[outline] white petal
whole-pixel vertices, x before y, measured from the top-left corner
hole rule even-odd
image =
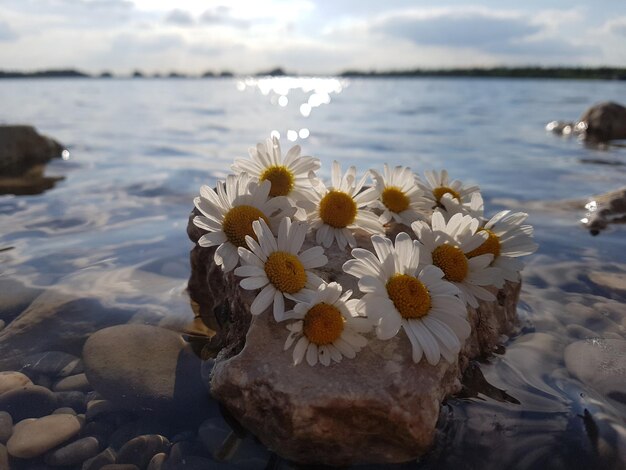
[[[385,312],[378,324],[376,328],[376,334],[379,339],[386,340],[396,336],[401,326],[401,317],[395,310],[392,312]]]
[[[293,357],[294,365],[297,365],[301,363],[306,353],[309,343],[308,339],[303,335],[298,341],[295,346],[293,352]]]
[[[245,278],[240,281],[240,287],[246,290],[253,290],[258,289],[265,286],[269,283],[269,279],[264,275],[256,277],[249,277]]]
[[[419,320],[416,320],[408,322],[419,343],[424,351],[427,361],[432,365],[436,365],[440,359],[440,350],[437,342],[428,329]]]
[[[317,364],[318,358],[318,350],[317,345],[313,343],[309,343],[306,354],[307,363],[311,366],[315,366]]]
[[[269,307],[273,301],[276,290],[272,284],[267,284],[257,295],[250,307],[250,313],[253,315],[259,315]]]
[[[282,293],[277,290],[274,295],[273,304],[273,315],[276,322],[282,322],[285,318],[284,298]]]

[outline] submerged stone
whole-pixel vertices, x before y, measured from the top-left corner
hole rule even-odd
[[[433,443],[441,402],[447,397],[460,390],[460,376],[472,357],[489,355],[504,335],[511,333],[517,321],[516,308],[521,284],[509,283],[497,293],[498,301],[481,303],[478,309],[468,308],[468,320],[472,327],[472,334],[466,341],[457,361],[451,364],[442,359],[435,367],[424,359],[416,365],[412,360],[411,345],[406,335],[400,334],[387,342],[374,339],[353,359],[344,358],[339,364],[311,367],[304,363],[294,367],[291,352],[282,350],[288,334],[285,323],[276,323],[269,311],[253,318],[248,310],[256,294],[239,288],[238,279],[232,273],[225,273],[213,263],[214,250],[196,246],[191,253],[192,276],[189,283],[190,295],[198,304],[203,315],[222,309],[229,313],[220,334],[225,346],[217,357],[210,378],[211,392],[237,420],[271,450],[290,460],[305,464],[345,466],[362,463],[394,463],[410,461],[425,453]],[[350,256],[349,250],[343,251],[334,246],[325,252],[330,262],[316,273],[327,281],[336,281],[358,293],[356,279],[343,273],[341,266]],[[199,435],[209,451],[214,452],[222,437],[206,440],[201,427]],[[372,249],[368,237],[359,236],[359,246]],[[303,247],[303,251],[315,244],[309,237]],[[197,232],[189,228],[190,239],[197,241]]]
[[[49,450],[66,441],[75,435],[80,431],[82,424],[81,420],[75,416],[64,414],[46,416],[42,418],[29,420],[16,425],[12,436],[7,443],[7,448],[10,455],[19,458],[33,458],[43,454]]]
[[[20,388],[27,385],[32,385],[32,382],[29,377],[20,372],[14,371],[4,371],[0,373],[0,395],[10,390]]]
[[[52,466],[66,466],[75,465],[83,462],[88,459],[93,457],[99,453],[100,449],[99,441],[94,437],[85,437],[59,448],[47,454],[45,460],[46,463]]]
[[[115,463],[122,464],[132,464],[143,469],[147,467],[154,455],[165,452],[169,449],[170,443],[166,437],[158,435],[144,435],[132,439],[125,444],[120,450]]]
[[[146,325],[131,324],[112,327],[101,330],[91,336],[85,345],[83,355],[87,379],[98,393],[122,407],[137,410],[156,410],[199,417],[208,409],[208,392],[201,379],[199,359],[179,334],[167,329]]]
[[[53,393],[46,388],[36,385],[29,385],[17,389],[13,389],[0,395],[0,410],[9,412],[16,423],[26,418],[38,418],[52,413],[57,407],[57,399]]]
[[[8,412],[4,411],[0,411],[0,443],[6,443],[11,436],[13,431],[13,420],[11,416]]]

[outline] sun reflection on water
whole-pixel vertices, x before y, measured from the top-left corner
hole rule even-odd
[[[291,104],[298,107],[300,115],[304,117],[309,117],[313,109],[331,103],[331,95],[341,93],[349,84],[348,80],[331,77],[327,78],[317,77],[250,77],[237,81],[236,89],[243,92],[249,89],[260,91],[263,96],[268,96],[271,104],[279,107],[285,108]],[[290,129],[286,131],[287,140],[307,139],[310,135],[310,131],[307,127],[298,130]],[[280,138],[280,133],[274,129],[270,135]]]

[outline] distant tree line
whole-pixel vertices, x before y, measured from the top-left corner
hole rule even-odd
[[[543,78],[566,79],[591,79],[614,80],[626,80],[626,68],[606,67],[544,67],[534,66],[532,67],[508,67],[443,69],[420,69],[385,71],[371,71],[367,72],[352,70],[343,72],[340,76],[347,77],[485,77],[508,78]]]
[[[384,71],[371,71],[349,70],[339,74],[343,77],[384,78],[419,77],[476,77],[574,79],[626,80],[626,68],[612,67],[551,67],[529,66],[527,67],[511,67],[431,69],[396,70]],[[5,78],[116,78],[111,72],[103,72],[96,75],[92,75],[73,69],[63,69],[61,70],[48,70],[29,72],[7,71],[0,71],[0,79]],[[166,74],[157,73],[150,75],[137,70],[129,76],[133,78],[198,78],[231,77],[235,75],[229,71],[218,72],[208,71],[200,75],[188,75],[183,73],[173,72]],[[255,76],[273,76],[298,75],[286,73],[282,68],[275,68],[271,70],[256,73]]]

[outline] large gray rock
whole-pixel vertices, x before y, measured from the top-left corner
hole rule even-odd
[[[413,363],[409,340],[402,334],[388,341],[373,340],[353,359],[326,367],[293,366],[291,353],[282,350],[288,332],[284,324],[277,324],[268,313],[252,318],[248,310],[255,294],[238,288],[238,279],[231,273],[224,274],[212,261],[213,250],[196,246],[191,253],[192,274],[189,284],[191,296],[201,304],[201,312],[225,311],[231,314],[221,320],[224,327],[221,334],[225,346],[219,354],[211,375],[211,391],[241,423],[271,449],[288,459],[307,464],[348,465],[362,463],[388,463],[409,461],[424,453],[433,442],[441,401],[460,390],[460,377],[470,358],[491,353],[503,334],[510,334],[517,320],[516,309],[520,285],[508,283],[498,294],[498,302],[482,303],[478,310],[469,309],[469,318],[473,332],[463,348],[458,362],[450,364],[443,360],[435,367],[423,360],[418,364]],[[357,279],[343,273],[341,266],[351,255],[334,247],[325,252],[330,262],[317,273],[327,281],[336,281],[357,293]],[[369,239],[361,236],[360,245],[368,248]],[[314,244],[307,238],[303,250]],[[189,230],[192,241],[196,234]]]
[[[173,331],[148,325],[131,324],[111,327],[96,332],[86,342],[83,351],[85,373],[89,382],[98,393],[109,400],[130,409],[191,414],[197,417],[208,409],[208,390],[201,380],[200,369],[201,362],[181,336]]]
[[[54,158],[60,158],[64,149],[62,145],[56,141],[50,138],[39,134],[32,126],[24,125],[0,125],[0,176],[16,176],[24,173],[30,168],[36,165],[44,164]]]

